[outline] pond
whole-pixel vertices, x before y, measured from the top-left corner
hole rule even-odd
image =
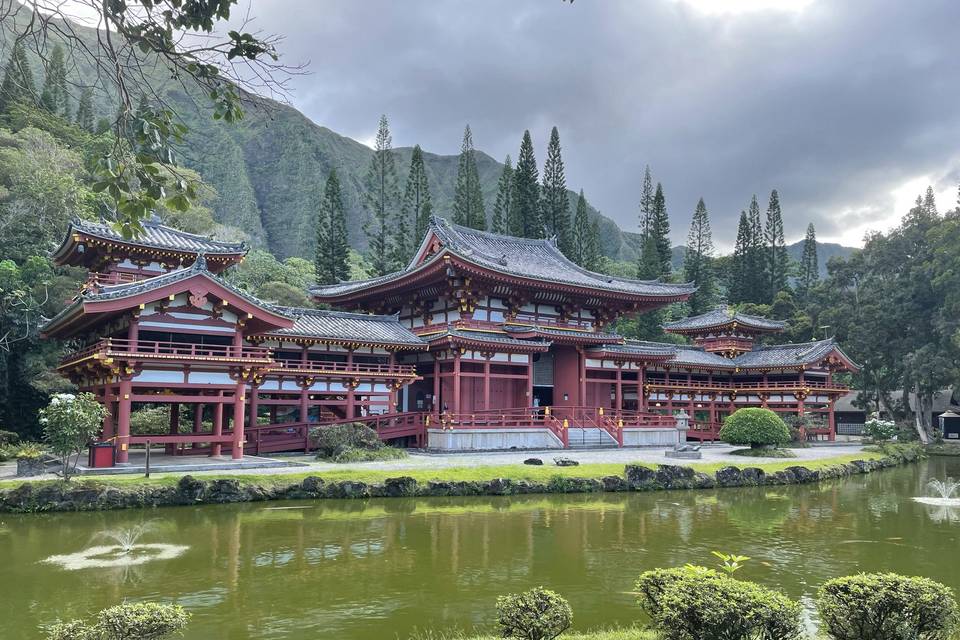
[[[714,565],[713,549],[752,557],[738,576],[781,588],[809,608],[811,595],[826,578],[863,571],[886,570],[932,577],[960,590],[960,511],[914,503],[910,496],[923,495],[928,479],[960,475],[960,459],[935,459],[921,464],[809,486],[703,491],[498,498],[285,502],[80,514],[4,516],[0,519],[0,638],[42,637],[37,626],[61,618],[79,617],[131,598],[181,603],[195,614],[185,638],[357,639],[406,637],[412,629],[489,627],[497,595],[545,584],[570,599],[578,629],[634,623],[639,614],[630,591],[638,574],[646,569],[695,563]],[[134,546],[125,554],[121,543]]]

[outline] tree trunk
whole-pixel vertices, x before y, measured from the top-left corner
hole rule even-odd
[[[915,382],[914,387],[914,405],[912,408],[914,412],[915,426],[920,440],[924,445],[929,444],[929,437],[924,425],[924,412],[923,403],[921,400],[921,396],[919,384]]]

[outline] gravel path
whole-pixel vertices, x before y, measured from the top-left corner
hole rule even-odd
[[[477,467],[522,464],[523,460],[532,457],[540,458],[550,465],[553,458],[561,456],[573,459],[581,463],[606,463],[625,464],[635,462],[675,464],[702,463],[726,463],[739,466],[768,462],[794,462],[801,465],[803,461],[856,454],[862,450],[862,446],[845,444],[794,449],[796,457],[787,459],[762,457],[752,458],[729,455],[735,447],[720,444],[703,446],[703,458],[697,462],[665,458],[665,448],[524,451],[438,454],[412,453],[408,459],[392,461],[339,464],[318,462],[311,457],[302,456],[275,456],[276,460],[288,460],[296,464],[289,467],[265,469],[259,468],[199,471],[168,474],[154,473],[155,476],[188,474],[199,476],[215,474],[245,475],[250,474],[259,475],[263,474],[278,475],[311,472],[358,470],[367,471],[396,471],[441,469],[455,467]],[[0,465],[0,480],[14,479],[15,465]],[[47,479],[47,475],[36,479]]]

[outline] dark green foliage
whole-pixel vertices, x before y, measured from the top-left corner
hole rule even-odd
[[[588,205],[583,190],[581,190],[578,198],[572,233],[570,252],[567,257],[580,266],[594,271],[600,268],[599,232],[596,221],[590,222],[588,215]]]
[[[691,315],[700,314],[712,308],[716,303],[715,286],[715,278],[713,266],[713,250],[712,235],[708,215],[704,201],[700,198],[695,210],[689,232],[686,250],[684,256],[684,277],[686,281],[695,283],[698,288],[696,292],[689,301]]]
[[[569,200],[567,194],[565,175],[558,130],[554,125],[551,132],[543,173],[541,191],[541,219],[545,228],[545,232],[548,237],[555,236],[559,248],[565,255],[570,256],[572,252],[572,246],[570,228]]]
[[[788,257],[785,244],[782,215],[778,192],[775,188],[771,193],[768,208],[766,214],[766,222],[764,230],[764,238],[766,245],[766,261],[765,265],[766,285],[766,291],[768,299],[772,299],[776,294],[786,288],[788,272]]]
[[[648,164],[645,168],[642,186],[641,198],[639,206],[639,225],[641,237],[648,235],[652,228],[652,218],[654,191],[651,171]]]
[[[386,116],[381,115],[374,151],[366,177],[365,186],[364,203],[369,214],[369,218],[364,228],[368,236],[369,251],[368,258],[375,275],[384,275],[398,267],[391,260],[391,249],[394,218],[398,210],[397,182],[391,134]]]
[[[728,288],[728,298],[731,303],[747,302],[751,297],[751,293],[748,288],[751,276],[750,272],[751,262],[750,258],[751,242],[751,228],[746,212],[742,211],[739,219],[737,235],[733,254],[731,259]]]
[[[154,407],[145,407],[132,412],[130,416],[130,431],[132,435],[144,435],[165,433],[169,431],[170,421],[170,410],[168,406],[158,406]]]
[[[349,279],[349,248],[347,236],[347,226],[340,182],[335,169],[331,170],[325,185],[323,198],[318,214],[316,226],[317,241],[315,261],[315,273],[317,284],[331,284]]]
[[[382,461],[403,459],[408,457],[407,451],[389,446],[383,446],[375,449],[352,447],[347,447],[340,450],[328,460],[336,463],[348,463],[363,462]]]
[[[529,131],[524,131],[516,167],[513,172],[514,184],[513,193],[508,221],[508,233],[515,236],[530,238],[543,238],[543,225],[540,215],[538,172],[532,141]]]
[[[496,605],[498,615],[497,620],[503,638],[516,638],[526,640],[551,640],[559,636],[571,625],[573,616],[571,608],[566,600],[554,592],[541,587],[537,587],[526,592],[498,597]]]
[[[513,171],[510,157],[508,154],[504,161],[503,169],[498,182],[496,199],[494,205],[491,226],[491,230],[496,233],[505,234],[508,232],[508,224],[513,193]]]
[[[790,433],[784,421],[774,412],[768,409],[760,408],[741,408],[726,418],[720,431],[719,436],[721,440],[730,444],[741,445],[748,445],[752,447],[775,446],[788,443],[791,439]]]
[[[17,41],[14,45],[5,67],[3,79],[0,85],[0,111],[5,111],[13,104],[19,102],[27,104],[34,104],[37,99],[37,94],[34,76],[26,55],[26,51],[21,42]]]
[[[458,164],[458,169],[452,213],[453,222],[468,227],[481,230],[486,229],[486,215],[476,161],[471,129],[468,124],[465,128]]]
[[[642,573],[635,587],[641,607],[651,619],[664,640],[796,640],[801,637],[800,606],[777,592],[755,584],[734,579],[711,569],[689,566],[677,569],[659,569]]]
[[[78,103],[78,108],[75,117],[75,124],[84,131],[90,133],[94,133],[95,129],[92,94],[92,90],[89,88],[82,89]]]
[[[311,430],[310,436],[317,450],[317,458],[332,459],[349,450],[363,450],[376,451],[384,446],[374,430],[361,423],[348,423],[322,427],[317,427]]]
[[[47,67],[47,73],[40,99],[41,106],[51,113],[68,120],[71,115],[70,110],[65,61],[63,48],[58,43],[52,50]]]
[[[800,264],[800,272],[797,281],[796,287],[798,296],[802,303],[806,303],[811,290],[815,286],[819,279],[819,269],[817,251],[816,233],[813,223],[809,223],[803,243],[803,249]]]
[[[429,219],[433,212],[432,199],[421,147],[417,144],[413,149],[411,156],[410,166],[401,206],[401,217],[413,222],[414,231],[412,239],[412,245],[415,250],[425,235]]]
[[[911,577],[890,573],[880,574],[862,574],[830,580],[819,589],[816,603],[823,630],[833,640],[946,640],[957,627],[957,604],[952,590],[940,583],[921,577]]]
[[[98,612],[94,623],[86,623],[80,620],[55,624],[47,630],[48,640],[160,640],[182,631],[187,625],[191,616],[182,606],[144,602],[126,603]]]
[[[17,444],[20,440],[20,435],[15,432],[3,430],[0,430],[0,446],[4,446],[13,445]]]
[[[660,278],[668,279],[671,271],[672,255],[669,220],[662,185],[658,182],[653,196],[643,232],[638,272],[640,277],[649,279]]]

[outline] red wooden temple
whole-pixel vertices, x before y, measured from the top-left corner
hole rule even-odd
[[[118,463],[126,462],[131,445],[162,443],[172,452],[233,456],[309,448],[309,428],[341,422],[363,422],[375,428],[383,439],[440,450],[668,445],[690,438],[713,438],[724,416],[742,406],[765,406],[782,413],[823,415],[826,426],[813,436],[834,438],[833,403],[849,389],[833,380],[833,373],[855,367],[833,341],[755,347],[758,335],[783,330],[783,323],[735,313],[726,308],[666,325],[666,330],[692,338],[692,346],[630,341],[607,330],[616,319],[688,299],[694,286],[637,280],[589,272],[568,261],[551,241],[522,239],[471,230],[434,217],[413,261],[404,270],[374,279],[312,287],[312,299],[343,311],[281,307],[259,300],[220,275],[245,257],[246,247],[176,230],[151,219],[137,240],[126,240],[102,222],[74,221],[53,259],[59,264],[87,267],[89,276],[79,295],[43,327],[44,336],[72,342],[76,349],[62,360],[60,371],[109,407],[102,436],[115,443]],[[158,433],[131,433],[131,414],[142,407],[169,407],[169,426]]]

